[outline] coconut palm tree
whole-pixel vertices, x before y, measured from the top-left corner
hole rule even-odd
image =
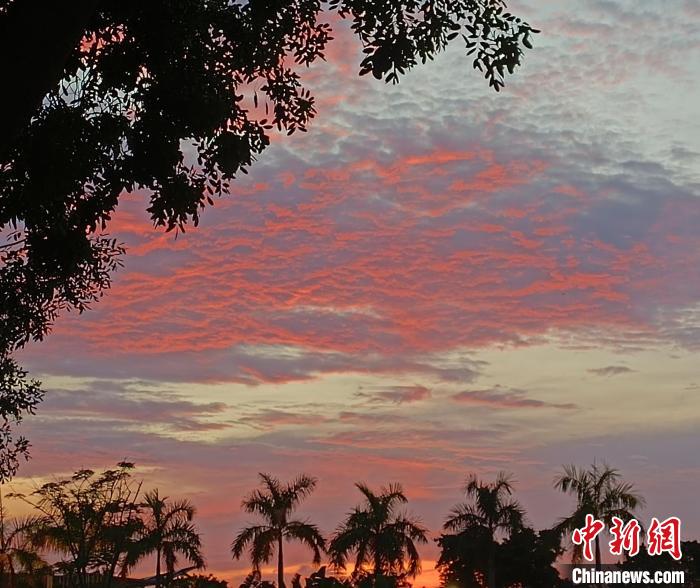
[[[476,530],[485,533],[488,544],[487,563],[486,575],[489,588],[496,588],[496,575],[495,556],[498,536],[508,537],[523,526],[524,512],[519,503],[511,498],[513,491],[512,477],[501,471],[494,482],[490,483],[482,482],[473,474],[469,476],[464,489],[467,501],[454,507],[444,525],[445,530],[460,532]]]
[[[164,562],[167,576],[170,579],[174,573],[179,554],[183,556],[198,568],[204,567],[204,562],[201,550],[201,539],[192,521],[197,511],[189,500],[171,500],[167,497],[161,497],[157,489],[145,494],[143,506],[143,527],[142,534],[129,561],[129,565],[133,566],[140,560],[150,555],[155,555],[156,571],[156,586],[160,588],[163,584],[161,570]]]
[[[399,507],[407,503],[407,499],[400,484],[393,484],[383,489],[377,494],[364,484],[358,482],[357,486],[364,498],[363,503],[352,510],[336,532],[330,543],[329,550],[331,562],[336,568],[345,569],[349,555],[355,553],[355,565],[353,575],[356,578],[368,573],[375,578],[392,576],[402,578],[409,576],[414,578],[420,571],[420,559],[415,543],[427,544],[426,529],[422,527],[418,520],[398,511]]]
[[[2,502],[2,496],[0,493],[0,577],[7,572],[9,588],[15,588],[17,572],[34,572],[39,569],[46,568],[48,564],[42,559],[34,548],[35,533],[41,522],[40,517],[31,517],[7,519]]]
[[[586,515],[590,514],[596,519],[604,522],[608,528],[612,525],[612,518],[617,517],[625,521],[633,518],[633,510],[644,505],[644,500],[636,491],[633,485],[622,481],[619,471],[606,464],[593,463],[590,469],[578,468],[573,465],[564,466],[562,473],[555,478],[554,487],[560,491],[576,496],[577,502],[576,507],[572,514],[562,519],[555,528],[561,533],[572,533],[574,529],[585,527]],[[596,569],[601,569],[601,556],[599,535],[595,539],[595,561]],[[580,561],[582,553],[582,545],[574,545],[573,555],[575,561]]]
[[[231,549],[234,559],[241,558],[247,546],[254,570],[259,570],[260,564],[269,562],[276,548],[277,555],[278,588],[284,588],[284,564],[283,545],[285,540],[296,540],[308,546],[313,551],[313,563],[318,564],[321,560],[321,551],[325,549],[325,541],[316,525],[303,520],[290,520],[290,517],[302,500],[312,493],[317,483],[316,479],[302,474],[287,484],[267,474],[259,473],[262,488],[255,490],[242,501],[242,508],[248,513],[261,515],[264,524],[249,526],[241,530],[233,541]]]
[[[0,577],[5,573],[8,573],[9,588],[14,588],[17,572],[34,573],[49,566],[34,549],[32,536],[40,522],[36,516],[16,519],[6,520],[0,518]]]

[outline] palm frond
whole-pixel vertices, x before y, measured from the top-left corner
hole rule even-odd
[[[562,536],[584,526],[586,516],[590,514],[610,525],[614,516],[624,520],[633,518],[632,510],[644,504],[644,500],[636,491],[632,484],[622,481],[620,472],[604,462],[600,463],[595,462],[587,469],[581,468],[571,465],[563,467],[563,471],[555,480],[555,487],[563,492],[576,496],[576,507],[571,515],[560,520],[554,529]],[[582,554],[582,546],[573,545],[573,561],[579,561]]]
[[[252,514],[256,513],[271,521],[274,516],[276,507],[274,499],[271,495],[256,489],[247,497],[242,501],[242,508],[247,512]]]
[[[319,530],[317,526],[304,521],[289,521],[284,531],[284,536],[289,539],[295,539],[307,545],[313,551],[313,564],[320,564],[321,560],[321,552],[325,550],[326,542]]]
[[[263,485],[267,490],[272,497],[274,501],[279,501],[282,493],[282,489],[280,480],[266,473],[259,473],[259,476]]]
[[[169,502],[165,511],[164,518],[167,521],[182,521],[180,520],[192,521],[196,513],[196,508],[189,500],[183,499],[182,500],[172,501]]]
[[[282,492],[282,501],[288,512],[293,511],[303,499],[309,496],[315,488],[317,483],[317,479],[313,477],[302,474],[286,485]]]
[[[267,563],[272,559],[275,545],[276,546],[279,534],[279,530],[270,528],[255,537],[250,545],[249,556],[254,569],[259,569],[261,563]]]
[[[364,524],[356,524],[361,520],[360,517],[356,517],[356,523],[341,525],[332,538],[329,544],[328,551],[331,563],[336,569],[345,569],[347,563],[347,559],[350,553],[356,552],[356,568],[360,568],[366,561],[366,556],[369,544],[372,538],[372,526]],[[356,512],[355,514],[365,514]]]
[[[395,512],[398,505],[405,503],[407,499],[400,484],[395,484],[382,488],[378,495],[363,483],[357,483],[356,486],[364,496],[365,502],[351,510],[330,541],[328,551],[332,565],[338,569],[344,569],[351,553],[355,553],[355,569],[352,576],[355,579],[367,573],[367,569],[371,564],[372,574],[399,573],[412,573],[419,569],[419,560],[414,542],[424,543],[428,541],[426,531],[417,520]]]
[[[247,546],[255,541],[257,537],[266,533],[272,528],[266,525],[260,525],[258,526],[250,526],[243,529],[238,533],[231,545],[231,551],[234,559],[240,559]]]
[[[378,510],[380,506],[379,498],[364,482],[359,482],[354,484],[360,491],[364,496],[368,504],[372,510]]]

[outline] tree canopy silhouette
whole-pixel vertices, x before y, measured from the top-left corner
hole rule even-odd
[[[502,471],[492,483],[480,481],[475,475],[470,475],[465,486],[465,494],[467,501],[454,507],[444,526],[446,530],[468,533],[476,545],[480,545],[484,550],[485,572],[488,588],[496,588],[496,570],[497,534],[509,538],[523,527],[524,511],[518,502],[511,498],[513,491],[512,478]]]
[[[344,570],[351,555],[354,554],[354,567],[352,575],[353,580],[369,579],[369,585],[388,585],[387,579],[403,579],[416,576],[421,570],[420,559],[416,544],[427,544],[427,531],[418,520],[400,512],[398,508],[407,503],[407,499],[400,484],[393,484],[377,493],[364,484],[360,483],[355,485],[363,495],[363,503],[352,510],[337,530],[330,543],[328,551],[332,565],[339,569]]]
[[[104,233],[121,196],[139,189],[150,197],[148,211],[155,226],[177,231],[198,223],[200,211],[216,197],[230,192],[230,181],[245,171],[269,144],[272,129],[290,134],[305,130],[316,112],[313,94],[303,85],[299,70],[322,58],[332,37],[331,20],[346,19],[365,50],[358,71],[392,83],[420,62],[428,61],[460,37],[473,64],[497,91],[519,64],[535,30],[508,10],[502,0],[399,0],[385,3],[366,0],[239,0],[78,0],[67,3],[35,3],[0,0],[0,75],[14,87],[0,94],[0,368],[9,374],[0,383],[18,398],[15,412],[0,405],[0,417],[18,419],[39,401],[25,373],[9,359],[14,350],[45,336],[59,313],[68,309],[83,311],[109,287],[111,274],[119,265],[123,247]],[[26,452],[26,443],[12,439],[9,425],[0,432],[0,452],[15,451],[0,473],[6,477],[16,471],[16,457]]]
[[[142,507],[144,516],[142,526],[139,530],[140,537],[128,559],[130,567],[150,555],[155,555],[155,584],[156,588],[172,583],[178,560],[178,553],[182,555],[197,568],[204,568],[204,559],[201,552],[201,540],[198,532],[192,521],[197,511],[189,500],[171,500],[160,495],[159,491],[155,489],[146,493]],[[165,563],[166,573],[165,578],[161,572],[161,563]]]
[[[157,490],[148,491],[141,500],[142,482],[132,478],[133,463],[120,461],[116,467],[98,473],[89,469],[80,469],[68,478],[45,483],[29,494],[10,494],[33,508],[37,514],[7,527],[0,500],[0,575],[9,567],[11,573],[18,570],[52,569],[67,577],[70,585],[79,588],[96,585],[93,576],[100,576],[100,587],[107,588],[120,584],[118,577],[123,578],[148,556],[156,555],[156,575],[153,579],[156,586],[219,586],[215,583],[193,583],[178,580],[189,571],[204,567],[205,563],[201,551],[201,538],[192,521],[196,510],[189,501],[163,498]],[[39,556],[41,552],[53,553],[53,565],[44,564]],[[179,554],[194,565],[176,570]],[[161,574],[161,561],[165,564],[165,573]]]
[[[562,473],[555,478],[554,485],[557,490],[576,496],[576,506],[573,512],[559,522],[556,528],[561,534],[570,533],[575,529],[584,527],[586,515],[592,515],[595,519],[603,521],[608,529],[613,525],[612,517],[617,517],[625,521],[634,518],[633,510],[644,505],[644,499],[637,492],[633,484],[622,481],[619,471],[606,464],[593,463],[588,469],[577,467],[573,465],[564,466]],[[596,570],[601,568],[600,535],[595,537],[595,560]],[[581,561],[583,545],[575,544],[572,553],[574,561]]]
[[[88,469],[77,470],[70,478],[45,483],[27,496],[20,494],[9,495],[24,501],[39,513],[39,520],[33,534],[38,545],[51,549],[65,557],[53,566],[70,577],[73,585],[83,588],[89,585],[88,575],[94,572],[105,574],[107,588],[112,585],[113,576],[118,569],[128,565],[130,551],[134,546],[133,537],[142,526],[137,501],[140,485],[131,478],[133,464],[121,461],[116,468],[97,473]]]
[[[25,414],[32,414],[43,397],[43,393],[37,380],[29,379],[26,371],[21,368],[15,360],[6,353],[2,352],[2,343],[0,343],[0,484],[10,478],[17,470],[22,456],[26,457],[29,445],[28,441],[24,436],[14,437],[13,432],[13,425],[19,424]]]
[[[229,586],[228,582],[221,580],[210,574],[206,576],[202,575],[196,575],[174,581],[172,585],[175,588],[228,588]]]
[[[650,555],[646,549],[641,549],[637,555],[631,557],[627,555],[624,560],[618,566],[621,570],[638,571],[648,571],[653,573],[659,571],[684,571],[686,582],[690,582],[692,586],[697,586],[700,579],[700,544],[697,540],[681,541],[681,549],[683,556],[680,561],[675,560],[669,553],[665,552],[659,555]]]
[[[44,561],[36,549],[34,537],[41,522],[40,518],[34,515],[18,518],[8,518],[2,500],[2,493],[0,489],[0,581],[6,575],[8,582],[8,588],[17,588],[16,575],[21,572],[31,573],[48,568],[48,564]]]
[[[557,558],[563,553],[558,532],[554,530],[545,530],[537,532],[528,526],[522,526],[501,542],[495,542],[489,537],[487,529],[480,527],[469,527],[455,534],[443,534],[437,540],[441,553],[436,567],[440,573],[441,586],[458,586],[462,588],[483,588],[487,580],[491,553],[498,571],[495,581],[496,588],[509,588],[515,586],[539,586],[551,588],[561,588],[572,585],[560,577],[555,565]]]
[[[314,563],[318,564],[321,560],[321,554],[325,549],[325,541],[317,526],[304,520],[292,520],[290,517],[302,500],[312,493],[316,485],[316,479],[305,475],[300,475],[291,482],[284,484],[270,475],[261,473],[260,476],[263,488],[254,491],[241,503],[246,512],[259,514],[264,520],[264,524],[246,527],[239,532],[233,542],[231,548],[233,557],[238,560],[248,547],[254,571],[259,570],[260,564],[269,562],[275,549],[277,553],[278,588],[284,588],[284,561],[283,548],[285,540],[294,540],[302,543],[312,550]]]

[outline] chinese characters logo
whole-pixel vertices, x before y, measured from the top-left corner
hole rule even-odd
[[[670,517],[661,522],[655,516],[651,521],[646,536],[646,548],[649,555],[656,556],[667,552],[676,560],[681,560],[681,520],[677,517]],[[622,555],[625,551],[632,557],[639,553],[641,540],[642,527],[635,518],[626,523],[618,517],[612,517],[612,525],[609,530],[613,538],[609,543],[609,550],[612,555]],[[594,518],[592,514],[587,514],[584,527],[573,530],[572,538],[573,544],[582,546],[583,556],[587,561],[594,561],[592,545],[596,538],[605,528],[605,524],[601,521]]]

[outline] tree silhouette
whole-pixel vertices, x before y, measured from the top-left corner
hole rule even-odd
[[[186,578],[177,580],[172,584],[173,588],[228,588],[229,584],[225,581],[217,578],[210,574],[206,576],[200,575],[189,576]]]
[[[130,539],[140,524],[136,500],[139,488],[131,478],[132,463],[122,462],[116,468],[97,473],[88,469],[79,470],[69,478],[44,484],[30,495],[16,494],[10,495],[22,500],[37,510],[41,520],[35,534],[37,543],[65,557],[55,566],[70,577],[73,586],[84,588],[88,585],[88,575],[93,572],[105,574],[107,588],[111,585],[114,572],[118,566],[125,565],[133,544]]]
[[[123,247],[104,233],[121,196],[141,189],[151,199],[148,211],[155,226],[170,230],[198,224],[200,211],[216,197],[230,193],[230,181],[245,171],[269,144],[272,129],[290,134],[305,129],[316,112],[313,95],[302,84],[299,70],[322,58],[332,35],[330,20],[348,19],[365,52],[358,71],[392,83],[418,63],[430,60],[453,40],[462,36],[473,64],[497,91],[519,64],[535,30],[519,18],[507,12],[503,0],[476,0],[373,2],[366,0],[293,0],[288,2],[209,0],[76,0],[70,3],[44,3],[38,8],[31,2],[0,0],[0,75],[21,89],[0,93],[0,366],[21,380],[27,375],[5,360],[31,340],[43,339],[62,310],[84,311],[109,287],[111,274],[119,266]],[[26,453],[26,444],[15,448]]]
[[[572,514],[562,519],[555,528],[561,533],[572,533],[574,529],[584,528],[586,515],[590,514],[596,519],[604,522],[608,528],[612,525],[612,518],[617,517],[625,521],[633,518],[633,510],[644,505],[644,501],[631,483],[623,482],[619,472],[606,464],[593,463],[589,469],[579,468],[573,465],[564,466],[562,473],[555,478],[554,485],[556,489],[576,497],[576,507]],[[600,569],[601,565],[600,536],[595,537],[595,561],[596,569]],[[583,545],[574,545],[573,556],[575,561],[580,561]]]
[[[621,570],[638,571],[648,571],[652,573],[659,571],[683,571],[685,575],[685,583],[690,586],[697,586],[700,579],[700,543],[695,540],[681,542],[682,559],[678,562],[667,552],[657,555],[650,555],[646,549],[642,548],[637,555],[625,558],[618,566]]]
[[[573,586],[571,582],[561,578],[555,564],[564,550],[561,545],[560,536],[556,530],[548,529],[537,532],[529,527],[525,526],[513,532],[499,546],[496,560],[497,564],[499,585],[503,587],[522,586],[538,586],[553,588]]]
[[[415,543],[427,543],[426,531],[417,520],[399,512],[398,508],[408,502],[400,484],[393,484],[386,488],[382,488],[379,494],[375,493],[365,484],[359,482],[356,486],[364,496],[364,502],[352,510],[333,536],[328,549],[332,564],[337,568],[344,569],[351,554],[355,553],[353,579],[360,579],[367,574],[375,581],[392,577],[402,579],[408,577],[414,577],[421,571],[420,559]]]
[[[295,574],[291,583],[292,588],[353,588],[352,583],[347,579],[340,579],[336,577],[326,575],[327,570],[326,566],[323,566],[306,578],[304,579],[304,583],[302,586],[302,578],[299,573]]]
[[[148,555],[155,555],[156,567],[156,587],[160,588],[163,584],[160,564],[164,563],[169,581],[173,578],[179,554],[183,555],[186,559],[199,568],[204,567],[204,560],[201,551],[201,539],[192,521],[197,509],[187,500],[172,501],[167,497],[161,497],[157,489],[146,493],[143,506],[143,527],[141,531],[141,540],[137,543],[129,561],[130,567]]]
[[[440,574],[441,586],[458,586],[462,588],[483,588],[487,576],[488,558],[492,540],[489,535],[487,530],[481,527],[468,527],[455,534],[443,534],[436,540],[440,550],[440,555],[436,567]]]
[[[502,471],[493,483],[482,482],[473,474],[466,480],[465,491],[467,502],[457,505],[452,511],[444,526],[446,530],[461,532],[476,530],[483,538],[481,543],[487,545],[486,570],[488,588],[496,588],[496,563],[497,535],[508,537],[523,527],[524,512],[519,503],[511,498],[513,491],[512,479]]]
[[[33,414],[37,406],[43,397],[43,393],[40,388],[40,382],[27,378],[27,372],[20,367],[15,360],[0,351],[0,484],[10,479],[17,471],[22,457],[27,458],[29,444],[27,439],[22,436],[14,439],[12,427],[19,424],[25,414]]]
[[[260,473],[262,488],[254,490],[242,503],[242,508],[248,513],[261,515],[265,524],[246,527],[239,532],[232,544],[231,549],[234,559],[240,559],[247,547],[254,570],[259,570],[260,564],[269,562],[276,548],[278,560],[277,564],[278,588],[284,588],[284,562],[283,547],[285,539],[298,541],[309,547],[313,553],[313,562],[317,564],[321,562],[321,551],[325,549],[325,541],[316,525],[303,520],[289,520],[302,500],[310,495],[316,486],[316,479],[302,474],[289,483],[284,484],[268,474]]]
[[[3,505],[1,491],[0,494],[0,581],[6,573],[8,577],[8,588],[16,588],[16,573],[21,572],[32,573],[38,570],[47,568],[48,564],[43,560],[36,549],[34,538],[41,519],[36,516],[8,519]]]
[[[469,527],[459,533],[441,535],[437,540],[441,553],[436,567],[440,573],[441,586],[460,586],[460,588],[483,588],[488,576],[489,555],[491,547],[495,548],[495,565],[498,571],[495,585],[499,588],[510,588],[514,586],[540,586],[550,588],[557,588],[571,585],[567,581],[562,579],[554,565],[562,550],[558,532],[551,530],[536,531],[530,527],[524,526],[512,532],[501,543],[493,542],[486,527]]]
[[[253,569],[244,579],[238,588],[276,588],[274,582],[263,580],[260,571],[257,569]]]

